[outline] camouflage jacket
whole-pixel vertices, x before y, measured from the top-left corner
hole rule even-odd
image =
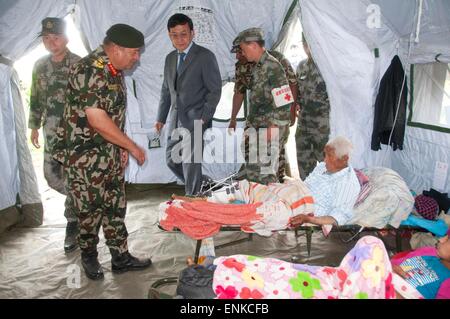
[[[251,90],[249,95],[250,109],[247,119],[247,124],[256,128],[263,127],[267,127],[271,125],[285,125],[289,123],[290,119],[290,106],[293,101],[292,94],[289,87],[285,72],[281,64],[272,56],[268,52],[264,52],[261,58],[255,65],[252,72],[252,80],[250,84]]]
[[[310,59],[306,59],[301,61],[297,68],[297,72],[299,88],[298,102],[301,109],[299,125],[308,125],[310,118],[320,117],[325,118],[329,118],[330,108],[326,85],[315,63]]]
[[[244,62],[238,61],[235,65],[235,81],[234,92],[244,94],[247,89],[251,89],[250,86],[252,75],[252,70],[256,62]],[[297,85],[297,78],[295,72],[290,63],[284,56],[282,53],[273,50],[269,50],[268,53],[281,63],[285,71],[286,76],[290,84]]]
[[[80,60],[80,57],[68,51],[62,62],[52,62],[50,54],[38,60],[35,64],[32,73],[32,80],[30,100],[29,129],[38,129],[46,123],[46,118],[50,116],[55,116],[61,118],[63,114],[65,101],[65,93],[67,86],[69,69],[71,65]]]
[[[86,108],[98,108],[104,110],[116,125],[123,131],[125,122],[126,90],[123,74],[120,70],[114,77],[108,66],[109,60],[101,45],[100,47],[71,67],[69,74],[69,80],[63,119],[57,133],[59,142],[55,147],[54,158],[68,167],[115,170],[120,169],[120,148],[104,139],[88,122],[86,114]]]

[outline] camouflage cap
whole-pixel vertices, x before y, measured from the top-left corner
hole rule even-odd
[[[42,30],[39,34],[39,36],[45,35],[48,34],[65,34],[66,30],[66,23],[63,19],[54,17],[48,17],[42,20]]]
[[[106,38],[112,42],[120,46],[127,48],[139,48],[144,46],[144,35],[140,31],[129,25],[125,24],[115,24],[108,29],[106,33]]]
[[[240,49],[240,45],[239,47],[241,41],[239,36],[237,36],[233,41],[231,50],[230,51],[231,53],[235,53]]]
[[[241,42],[249,42],[264,41],[264,31],[260,28],[250,28],[240,32],[238,36],[239,40],[239,44]]]

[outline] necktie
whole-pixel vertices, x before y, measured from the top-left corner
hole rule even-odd
[[[179,54],[179,62],[177,67],[177,71],[179,70],[184,61],[186,54],[187,53],[182,52],[180,53]]]

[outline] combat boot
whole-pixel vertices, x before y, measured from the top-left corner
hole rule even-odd
[[[79,232],[78,222],[76,221],[74,222],[68,222],[66,228],[66,233],[64,243],[64,250],[67,254],[75,250],[78,246],[77,236]]]
[[[121,254],[117,252],[112,250],[111,252],[112,258],[111,262],[112,264],[112,272],[117,274],[122,273],[129,271],[143,270],[151,265],[152,263],[151,259],[143,259],[141,260],[131,255],[128,251]]]
[[[81,259],[82,265],[85,271],[86,275],[89,279],[96,280],[103,279],[104,276],[102,268],[97,258],[98,254],[97,251],[93,250],[91,251],[83,251],[81,254]]]

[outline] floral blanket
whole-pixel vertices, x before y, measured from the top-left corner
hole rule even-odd
[[[422,298],[420,293],[399,276],[393,273],[387,252],[381,240],[372,236],[365,236],[358,241],[356,245],[344,258],[339,267],[323,267],[289,263],[278,259],[239,255],[218,258],[213,262],[217,267],[214,273],[213,289],[219,299],[261,299],[265,298],[300,299],[392,299],[396,297],[395,290],[405,298]]]

